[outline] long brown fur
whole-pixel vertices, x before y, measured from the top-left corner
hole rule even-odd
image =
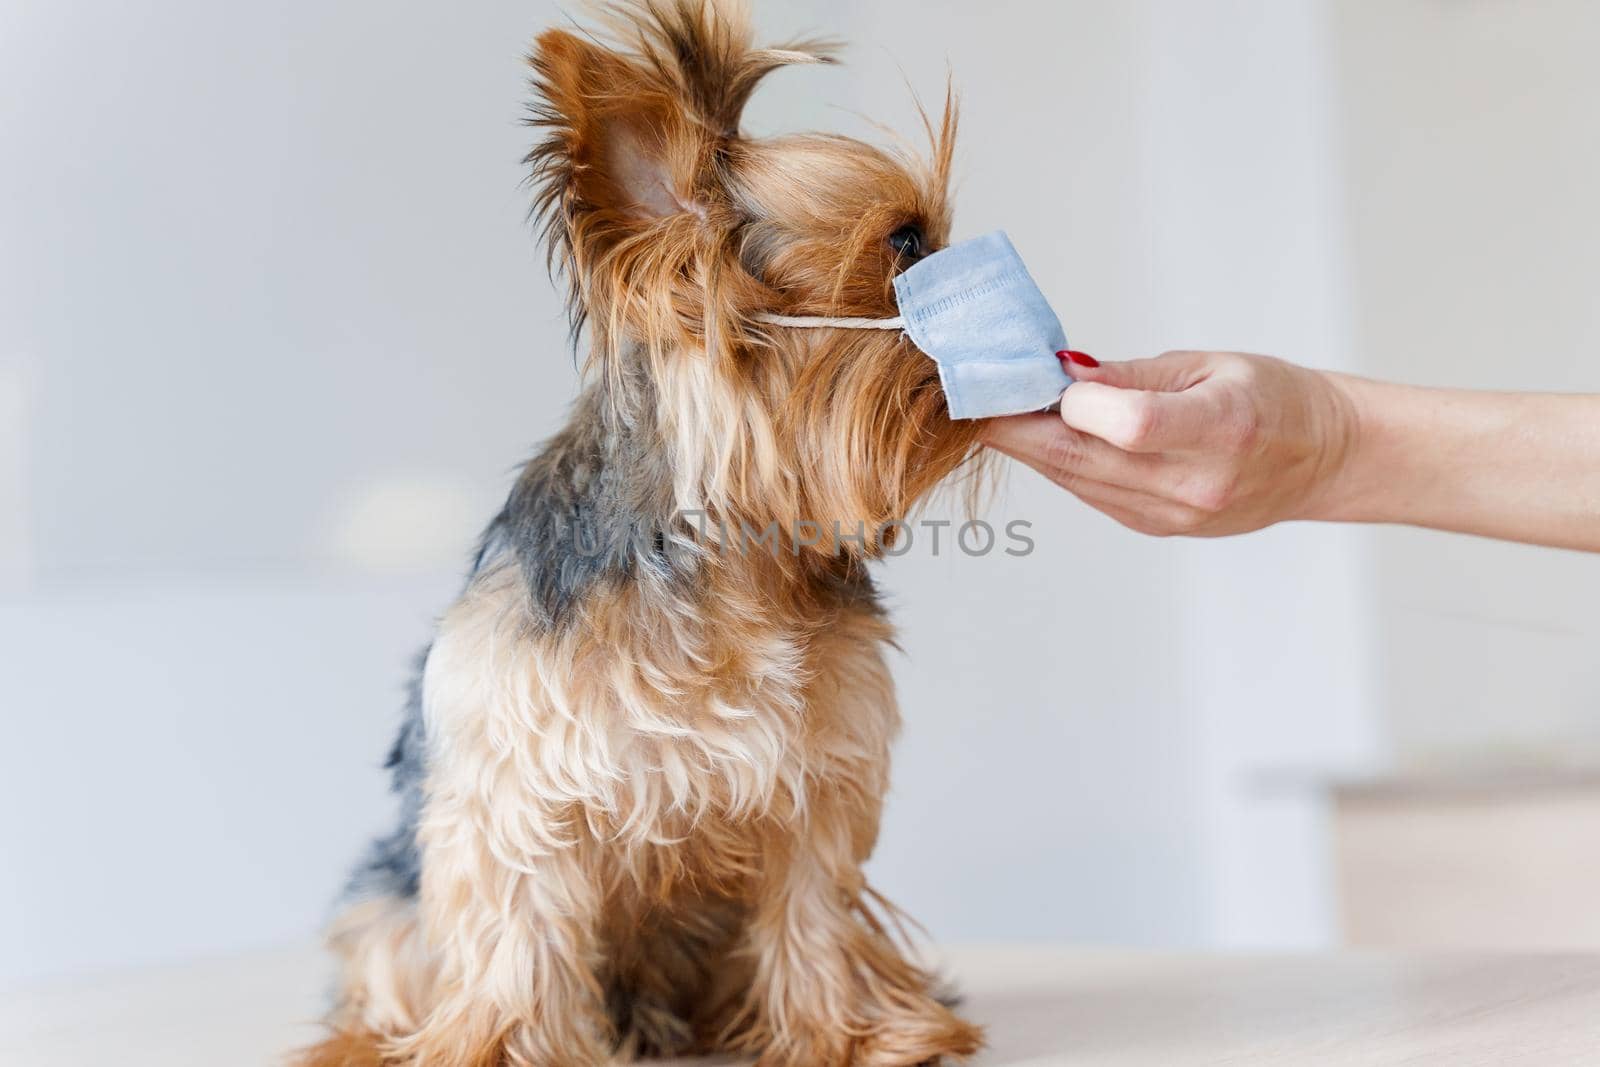
[[[420,892],[368,895],[347,907],[331,938],[344,969],[330,1038],[297,1060],[305,1067],[583,1067],[644,1054],[748,1051],[765,1067],[903,1067],[974,1052],[981,1033],[943,1006],[890,931],[899,920],[865,883],[860,867],[874,847],[899,715],[883,653],[893,637],[862,566],[884,548],[877,529],[905,514],[974,452],[973,430],[948,419],[932,363],[896,334],[763,326],[755,314],[893,315],[892,276],[903,264],[886,238],[909,223],[942,245],[956,114],[948,100],[926,164],[837,136],[743,137],[738,116],[758,81],[779,66],[827,61],[825,45],[754,49],[743,5],[721,0],[647,0],[607,9],[607,41],[555,29],[540,36],[533,58],[540,142],[530,155],[537,209],[590,341],[586,390],[570,425],[526,471],[518,493],[555,481],[617,480],[613,493],[641,514],[700,514],[709,524],[670,531],[690,562],[674,571],[640,561],[557,600],[542,596],[527,559],[492,539],[465,593],[442,620],[422,677],[428,764],[416,842],[421,857]],[[778,550],[729,551],[730,530],[778,528]],[[824,532],[813,544],[792,535],[800,522]],[[606,461],[626,438],[630,464]]]

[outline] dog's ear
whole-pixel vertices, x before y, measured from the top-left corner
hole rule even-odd
[[[616,47],[560,29],[541,34],[530,61],[535,71],[533,123],[547,134],[529,155],[536,211],[546,229],[552,263],[567,274],[575,326],[588,316],[608,348],[627,335],[656,344],[667,341],[661,330],[675,329],[697,335],[728,283],[740,280],[728,238],[737,222],[723,183],[723,169],[746,102],[763,76],[782,65],[829,61],[823,45],[811,43],[778,49],[752,49],[742,5],[724,0],[647,0],[611,10],[610,28]]]
[[[537,73],[536,122],[550,134],[528,157],[543,206],[556,213],[551,223],[596,216],[620,238],[645,223],[695,209],[702,137],[686,123],[682,109],[647,72],[623,56],[570,33],[553,30],[541,35],[531,61]]]

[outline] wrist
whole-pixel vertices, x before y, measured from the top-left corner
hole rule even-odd
[[[1328,379],[1348,410],[1345,450],[1317,517],[1337,521],[1407,524],[1480,533],[1485,517],[1475,513],[1481,504],[1485,443],[1501,438],[1512,418],[1492,404],[1484,411],[1471,393],[1394,384],[1342,374],[1327,374]]]
[[[1344,374],[1316,370],[1327,389],[1327,422],[1320,476],[1307,502],[1305,518],[1329,521],[1392,522],[1393,493],[1401,479],[1393,464],[1397,449],[1394,439],[1400,430],[1392,417],[1395,386]],[[1397,451],[1403,457],[1403,444]]]

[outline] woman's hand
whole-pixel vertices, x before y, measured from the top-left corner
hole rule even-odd
[[[1213,536],[1250,531],[1285,519],[1319,517],[1325,492],[1342,470],[1356,433],[1354,405],[1328,376],[1269,357],[1231,353],[1182,351],[1150,359],[1094,365],[1066,363],[1077,382],[1063,393],[1060,415],[1038,414],[991,420],[985,427],[984,443],[1031,466],[1090,505],[1127,526],[1144,533]]]
[[[1062,396],[1060,413],[992,419],[983,430],[986,444],[1031,466],[1102,512],[1141,533],[1213,536],[1245,532],[1291,518],[1402,523],[1546,545],[1600,552],[1600,396],[1480,392],[1419,388],[1306,369],[1265,355],[1186,351],[1121,363],[1067,363],[1076,381]]]

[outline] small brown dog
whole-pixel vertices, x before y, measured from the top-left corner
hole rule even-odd
[[[646,0],[612,10],[609,43],[554,29],[537,40],[534,121],[545,137],[528,157],[553,260],[569,278],[574,320],[592,339],[584,389],[568,425],[528,464],[486,536],[467,589],[441,622],[390,764],[406,815],[400,831],[375,845],[332,936],[344,970],[330,1038],[301,1057],[305,1067],[590,1067],[616,1056],[729,1051],[755,1054],[766,1067],[902,1067],[975,1052],[981,1033],[944,1006],[889,932],[897,920],[860,871],[875,842],[899,716],[883,652],[892,635],[865,567],[913,504],[974,454],[975,431],[948,418],[934,363],[896,332],[784,328],[760,315],[893,316],[892,276],[947,239],[945,191],[956,118],[948,100],[926,165],[838,136],[743,137],[739,114],[761,77],[782,65],[827,62],[823,44],[753,49],[743,4],[718,0]]]

